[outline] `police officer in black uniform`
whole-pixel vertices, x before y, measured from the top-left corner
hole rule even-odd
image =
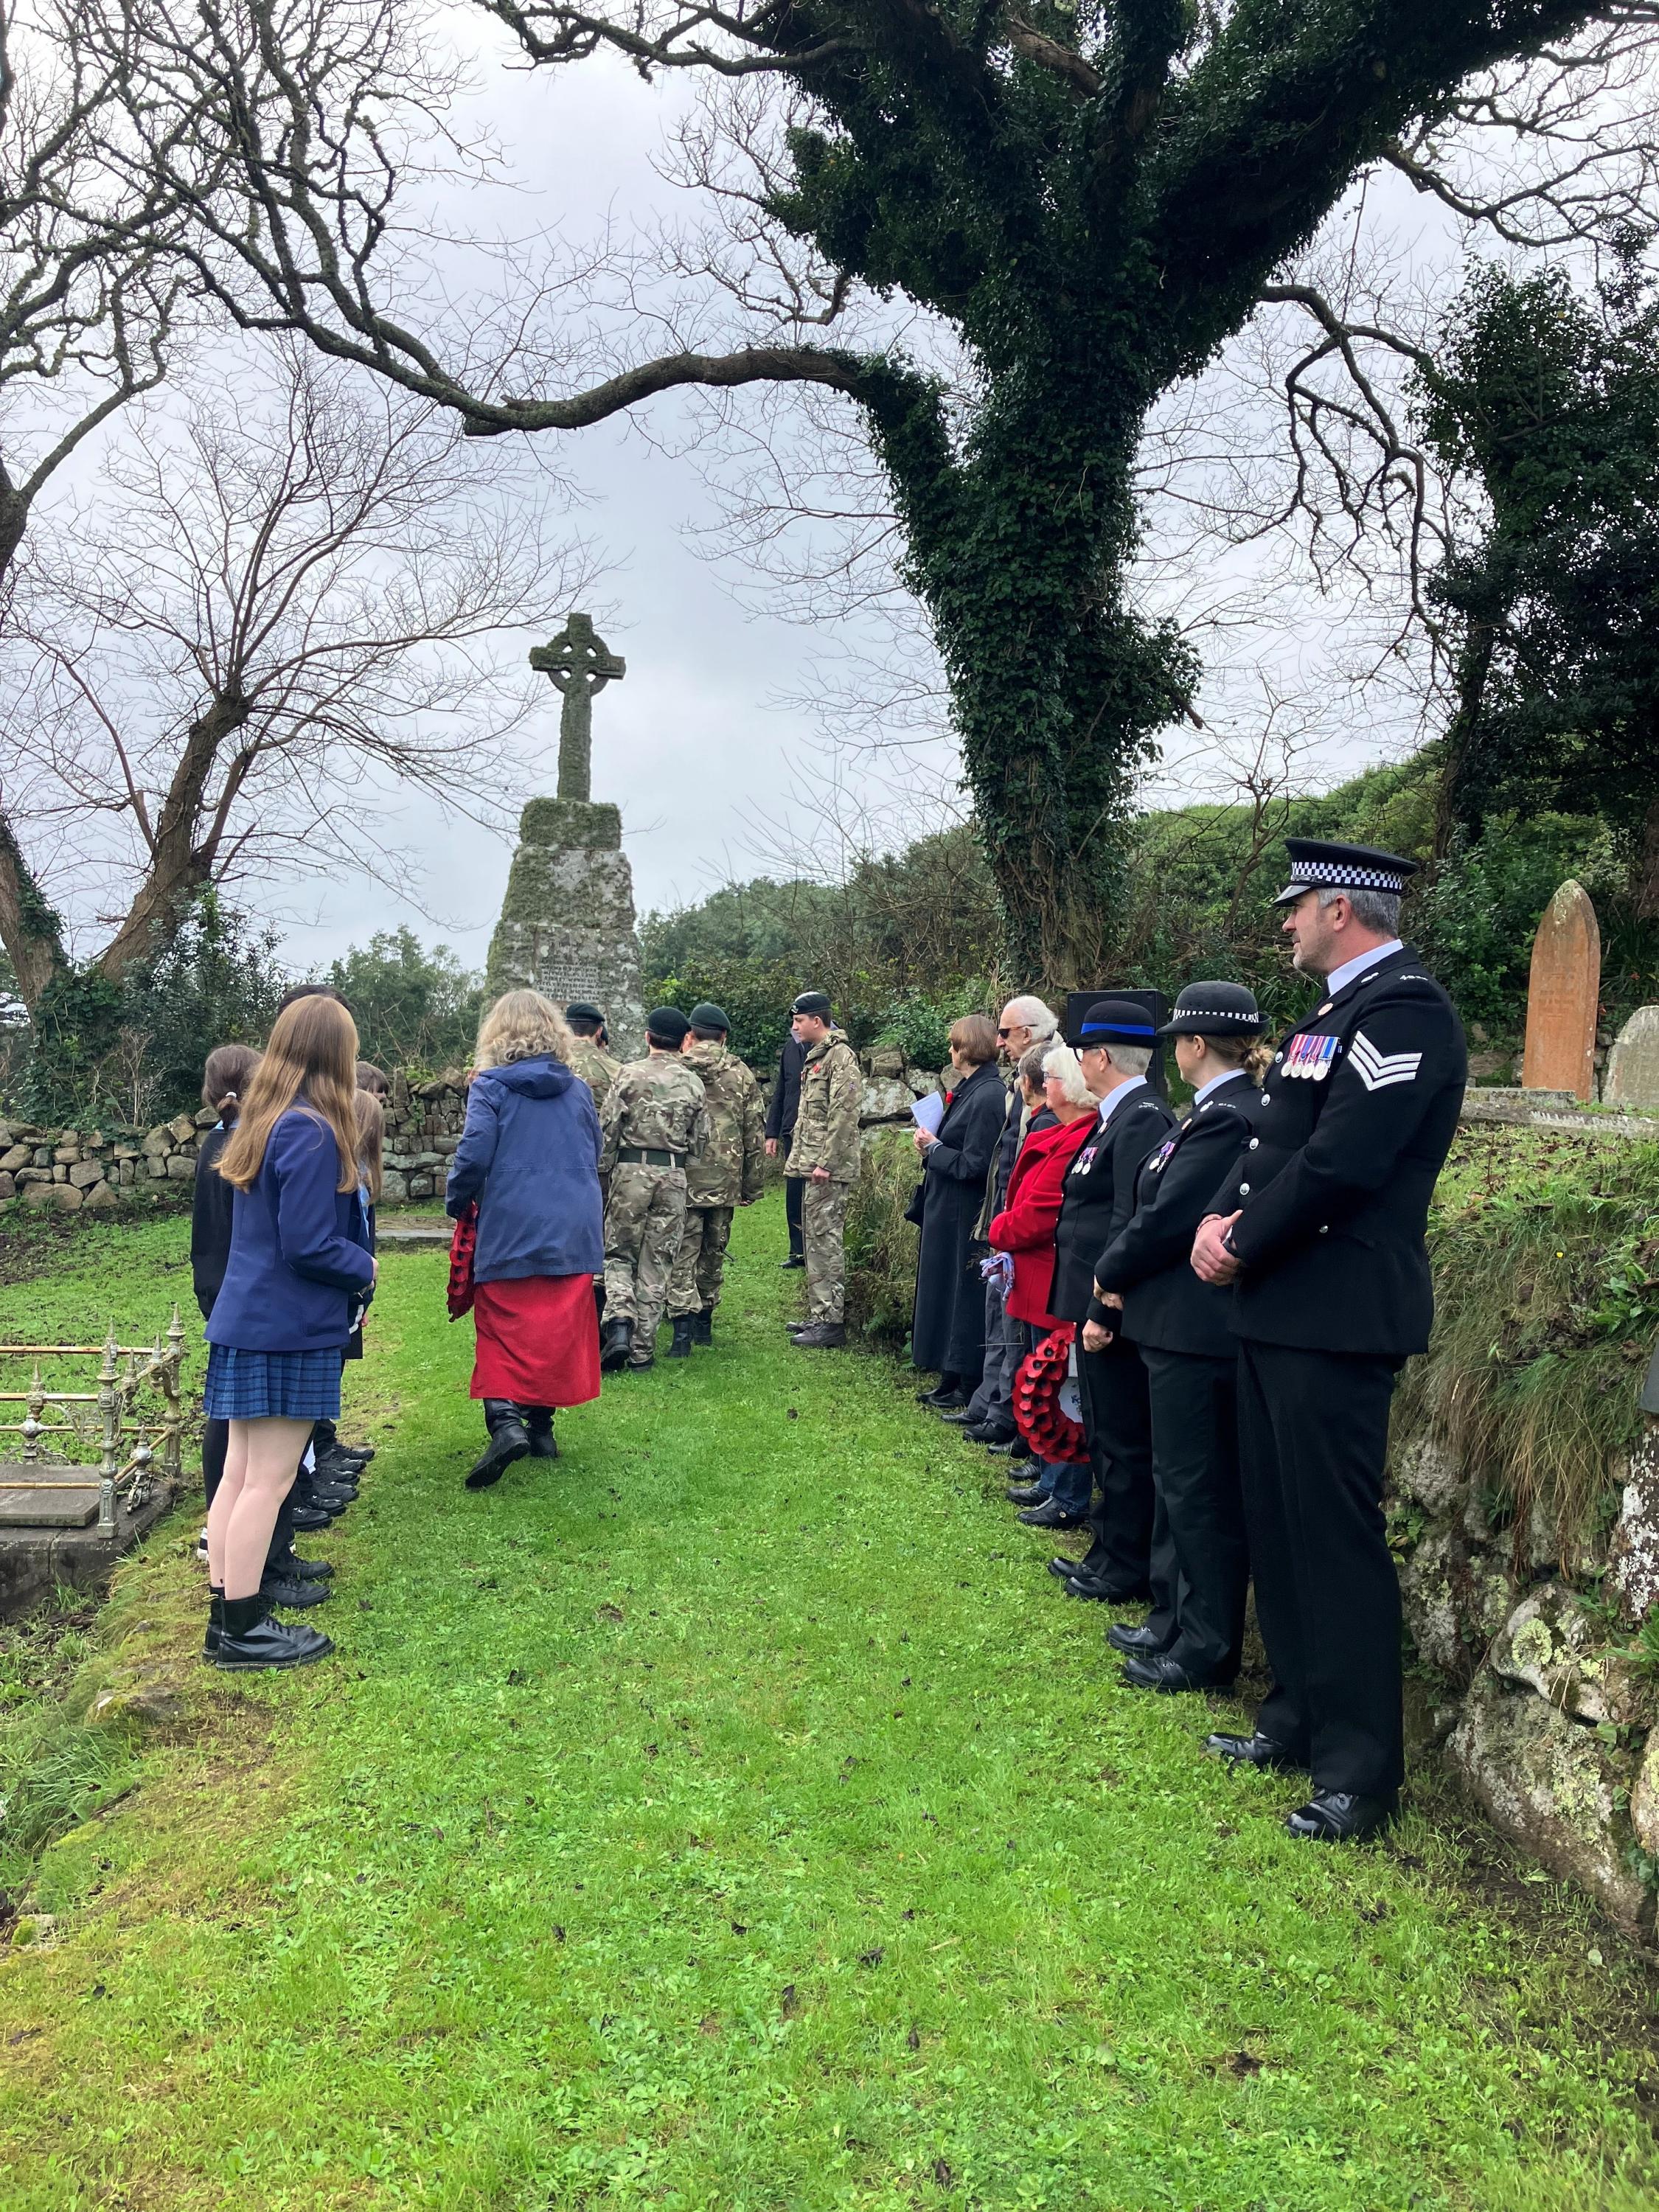
[[[1091,1006],[1073,1040],[1085,1080],[1101,1102],[1098,1124],[1068,1170],[1056,1234],[1056,1262],[1049,1306],[1054,1316],[1079,1324],[1078,1369],[1084,1425],[1099,1497],[1087,1516],[1094,1540],[1082,1563],[1066,1557],[1049,1562],[1072,1594],[1116,1603],[1146,1597],[1149,1589],[1154,1503],[1151,1462],[1151,1429],[1146,1372],[1134,1350],[1115,1334],[1116,1316],[1098,1306],[1094,1297],[1094,1261],[1130,1217],[1138,1169],[1174,1126],[1174,1115],[1146,1081],[1157,1032],[1145,1009],[1130,1000],[1107,999]],[[1052,1499],[1018,1516],[1030,1525],[1065,1528],[1074,1522]],[[1081,1331],[1094,1316],[1099,1349],[1085,1349]]]
[[[1139,1173],[1135,1213],[1095,1264],[1096,1291],[1104,1304],[1121,1308],[1120,1334],[1139,1353],[1149,1385],[1157,1523],[1154,1552],[1165,1531],[1177,1566],[1169,1601],[1139,1627],[1114,1625],[1108,1641],[1127,1656],[1122,1678],[1133,1686],[1171,1693],[1230,1685],[1240,1662],[1249,1572],[1237,1454],[1237,1344],[1229,1327],[1232,1292],[1200,1279],[1190,1265],[1193,1237],[1221,1179],[1253,1137],[1259,1094],[1248,1062],[1263,1058],[1261,1013],[1252,993],[1237,983],[1209,981],[1184,988],[1161,1036],[1174,1040],[1177,1065],[1196,1092],[1188,1117],[1145,1161]]]
[[[1310,1769],[1313,1791],[1286,1824],[1298,1838],[1346,1841],[1374,1833],[1392,1818],[1403,1772],[1400,1588],[1385,1537],[1381,1499],[1391,1395],[1403,1360],[1428,1346],[1433,1297],[1424,1234],[1431,1194],[1456,1128],[1468,1072],[1463,1030],[1446,994],[1397,934],[1400,896],[1414,863],[1369,848],[1289,839],[1291,882],[1279,896],[1297,968],[1325,979],[1316,1012],[1283,1039],[1266,1078],[1253,1138],[1194,1240],[1193,1267],[1208,1282],[1236,1281],[1232,1328],[1238,1337],[1241,1462],[1258,1613],[1274,1681],[1249,1737],[1212,1736],[1209,1748],[1258,1766]]]

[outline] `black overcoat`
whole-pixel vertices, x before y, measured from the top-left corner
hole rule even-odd
[[[981,1209],[992,1154],[1003,1132],[1007,1095],[994,1064],[985,1064],[957,1084],[938,1133],[939,1140],[925,1155],[924,1195],[912,1332],[912,1358],[918,1370],[976,1375],[982,1366],[985,1297],[978,1265],[987,1249],[975,1241],[973,1231]]]

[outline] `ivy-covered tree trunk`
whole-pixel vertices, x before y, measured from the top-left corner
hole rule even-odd
[[[1136,538],[1130,476],[1142,414],[1137,394],[1108,389],[1077,369],[1043,378],[1012,370],[994,385],[961,456],[950,453],[936,397],[912,385],[900,405],[872,404],[877,438],[908,532],[909,581],[928,610],[947,672],[966,781],[1004,908],[1011,972],[1056,988],[1086,985],[1107,975],[1118,935],[1125,828],[1136,780],[1155,750],[1156,732],[1186,709],[1198,672],[1172,629],[1148,627],[1125,602],[1121,580]]]

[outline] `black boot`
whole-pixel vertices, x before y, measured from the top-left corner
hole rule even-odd
[[[511,1464],[531,1453],[531,1437],[517,1407],[509,1401],[484,1400],[483,1409],[489,1437],[483,1452],[465,1478],[465,1486],[473,1491],[495,1485]]]
[[[222,1589],[210,1586],[209,1620],[205,1634],[203,1656],[207,1659],[214,1658],[222,1640],[224,1599]]]
[[[714,1310],[711,1305],[692,1317],[694,1345],[712,1346],[712,1324]]]
[[[290,1581],[325,1581],[332,1578],[336,1571],[330,1562],[303,1559],[290,1547],[284,1552],[274,1555],[268,1560],[266,1571]]]
[[[673,1317],[672,1345],[665,1357],[672,1358],[685,1358],[690,1357],[694,1341],[693,1317],[688,1314]]]
[[[542,1407],[524,1408],[524,1417],[530,1439],[531,1456],[550,1461],[559,1458],[559,1451],[554,1433],[554,1411]]]
[[[269,1618],[265,1598],[256,1596],[222,1601],[222,1627],[218,1644],[213,1654],[213,1664],[226,1670],[250,1670],[284,1668],[308,1663],[328,1655],[334,1648],[330,1638],[307,1626],[277,1622]]]
[[[600,1364],[603,1370],[614,1371],[627,1365],[632,1352],[634,1324],[630,1319],[613,1316],[605,1322],[601,1339]]]
[[[303,1609],[328,1601],[332,1594],[327,1583],[290,1579],[276,1572],[268,1565],[261,1582],[259,1595],[269,1605],[294,1609]]]

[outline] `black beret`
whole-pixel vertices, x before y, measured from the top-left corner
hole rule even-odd
[[[645,1018],[647,1037],[663,1043],[678,1047],[689,1033],[691,1025],[685,1016],[678,1007],[664,1006],[651,1011]]]
[[[1086,1049],[1117,1043],[1152,1048],[1158,1034],[1146,1008],[1126,998],[1097,1000],[1086,1010],[1074,1041],[1079,1048]]]
[[[801,994],[793,1000],[791,1009],[792,1014],[801,1014],[830,1019],[831,1012],[831,1001],[828,994],[820,991],[809,990]]]
[[[605,1025],[605,1018],[601,1009],[592,1003],[585,1001],[574,1001],[565,1007],[566,1020],[586,1021]]]
[[[1397,895],[1404,890],[1406,881],[1418,872],[1418,864],[1410,859],[1361,845],[1290,837],[1285,841],[1291,880],[1273,903],[1291,904],[1311,888],[1370,889]]]
[[[722,1009],[709,1002],[702,1002],[692,1009],[689,1018],[692,1028],[706,1028],[729,1033],[731,1027],[730,1019]]]
[[[1256,1000],[1248,988],[1227,981],[1190,984],[1178,994],[1170,1020],[1157,1033],[1163,1037],[1182,1036],[1249,1036],[1259,1034],[1264,1024]]]

